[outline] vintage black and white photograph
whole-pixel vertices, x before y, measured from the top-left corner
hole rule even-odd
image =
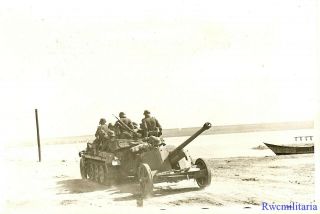
[[[318,189],[319,137],[318,121],[320,115],[319,106],[319,0],[294,0],[158,1],[99,1],[46,1],[12,1],[0,2],[0,88],[1,102],[0,109],[1,147],[0,212],[5,214],[14,213],[158,213],[213,213],[230,211],[259,213],[286,212],[319,212],[320,206]]]

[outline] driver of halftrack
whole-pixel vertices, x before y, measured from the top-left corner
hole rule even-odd
[[[145,110],[143,114],[144,114],[145,118],[142,119],[142,122],[141,127],[143,131],[143,136],[146,137],[154,136],[159,137],[162,135],[162,128],[160,124],[156,118],[150,116],[150,111],[146,110]]]

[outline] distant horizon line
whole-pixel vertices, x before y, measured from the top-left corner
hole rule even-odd
[[[226,125],[222,125],[212,126],[212,128],[204,132],[203,135],[228,134],[237,133],[255,132],[270,131],[292,130],[307,129],[314,129],[314,121],[288,121],[286,122],[279,122],[257,123],[238,124]],[[196,130],[201,128],[201,125],[196,127],[173,128],[163,129],[163,137],[176,137],[185,136],[193,134]],[[44,140],[64,138],[69,138],[90,136],[95,134],[83,134],[85,135],[70,136],[52,137],[44,138]]]

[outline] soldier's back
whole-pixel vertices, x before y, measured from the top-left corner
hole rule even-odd
[[[109,130],[108,125],[104,124],[105,125],[101,125],[101,130],[104,132],[108,133]]]
[[[148,130],[152,130],[156,129],[157,125],[157,121],[156,118],[152,117],[148,117],[150,118],[145,118],[141,121],[143,122],[148,126],[146,127]]]
[[[130,119],[128,118],[120,118],[121,121],[127,125],[128,125],[132,123]]]

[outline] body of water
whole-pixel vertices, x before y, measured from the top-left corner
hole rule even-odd
[[[313,142],[317,139],[314,137],[312,141],[303,139],[303,141],[295,141],[295,136],[315,136],[314,129],[308,129],[304,130],[278,131],[226,134],[214,135],[201,135],[188,145],[186,148],[189,151],[193,158],[203,157],[204,158],[214,158],[237,157],[255,156],[259,157],[264,156],[271,156],[275,154],[270,149],[253,149],[259,146],[264,146],[263,142],[278,144],[293,144],[291,143],[303,144]],[[53,142],[56,144],[46,144],[42,145],[42,160],[75,160],[79,159],[78,152],[86,148],[86,140],[80,139],[79,143],[74,143],[75,141],[69,138],[72,143],[66,143],[68,138],[61,139],[61,144],[57,141]],[[5,159],[14,160],[37,160],[38,156],[36,142],[34,146],[21,146],[6,148],[5,155]],[[189,137],[171,137],[165,139],[165,143],[169,145],[178,145],[187,139]]]

